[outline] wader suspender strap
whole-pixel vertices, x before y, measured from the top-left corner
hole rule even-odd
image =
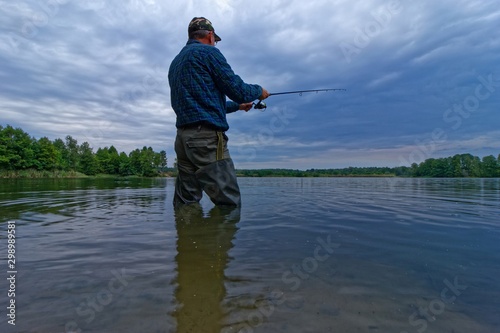
[[[223,143],[224,143],[223,132],[217,132],[218,140],[216,156],[216,160],[218,161],[223,159],[224,154],[224,150]]]

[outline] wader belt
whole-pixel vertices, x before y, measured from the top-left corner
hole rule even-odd
[[[223,132],[221,132],[217,131],[218,141],[217,145],[216,160],[218,161],[223,159],[224,157],[224,143]]]

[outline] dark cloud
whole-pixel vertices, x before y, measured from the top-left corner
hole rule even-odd
[[[0,59],[0,77],[4,83],[0,95],[1,123],[21,127],[36,137],[64,138],[68,134],[95,147],[115,145],[119,150],[129,151],[146,145],[158,150],[166,149],[172,162],[175,116],[170,106],[167,73],[170,62],[187,40],[187,24],[192,17],[202,15],[210,18],[223,41],[218,45],[235,71],[247,82],[261,84],[271,92],[325,88],[347,88],[346,92],[329,92],[298,95],[272,96],[266,101],[269,107],[264,113],[254,110],[229,115],[230,131],[230,149],[238,167],[279,167],[300,168],[378,165],[396,166],[410,160],[410,156],[438,157],[467,152],[479,155],[498,154],[500,135],[497,129],[500,82],[500,72],[497,66],[500,42],[496,27],[500,13],[494,0],[471,3],[467,1],[373,2],[316,1],[312,3],[282,1],[246,3],[223,1],[165,3],[152,0],[108,1],[95,0],[83,2],[57,0],[11,2],[2,7]]]

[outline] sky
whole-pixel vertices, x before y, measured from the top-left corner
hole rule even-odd
[[[272,93],[287,91],[344,87],[345,91],[270,96],[266,101],[268,109],[228,114],[230,152],[237,169],[283,168],[304,170],[309,169],[379,166],[386,167],[408,166],[429,159],[468,153],[481,157],[500,154],[500,33],[500,8],[495,0],[385,1],[321,0],[310,1],[278,0],[200,0],[86,0],[24,0],[14,1],[0,0],[0,125],[19,127],[36,138],[47,137],[52,140],[70,135],[80,143],[87,142],[94,148],[115,146],[118,151],[128,152],[144,146],[166,151],[169,167],[174,163],[175,115],[170,104],[170,92],[167,75],[170,63],[187,41],[187,25],[194,16],[209,18],[221,40],[217,45],[233,69],[245,82],[260,85]]]

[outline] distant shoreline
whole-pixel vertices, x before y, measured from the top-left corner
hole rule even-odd
[[[166,151],[155,152],[152,148],[145,146],[141,149],[136,149],[127,154],[123,152],[119,153],[115,147],[111,146],[97,149],[95,153],[89,143],[85,142],[79,145],[77,140],[68,135],[65,140],[59,139],[52,141],[45,137],[35,139],[21,129],[8,125],[4,127],[0,124],[0,178],[108,178],[125,179],[129,177],[144,178],[167,177],[173,177],[177,175],[176,160],[172,167],[168,167]],[[468,153],[441,158],[428,158],[418,163],[416,161],[409,166],[383,167],[354,167],[299,170],[295,169],[236,169],[238,177],[394,177],[437,178],[500,178],[500,154],[497,156],[489,155],[481,158]]]
[[[144,178],[156,178],[154,177],[145,177],[132,175],[124,176],[113,174],[108,174],[86,175],[82,173],[75,171],[64,171],[60,170],[54,171],[40,170],[0,170],[0,179],[121,179]]]
[[[236,169],[237,178],[500,178],[498,177],[482,177],[478,176],[458,177],[443,177],[415,176],[406,174],[384,173],[341,173],[344,169],[318,170],[310,170],[274,169],[263,169],[241,170]],[[170,170],[154,176],[120,175],[114,174],[106,174],[88,175],[75,171],[53,170],[55,171],[41,170],[0,170],[0,179],[90,179],[117,179],[121,180],[126,179],[157,178],[175,178],[178,172],[171,167]]]

